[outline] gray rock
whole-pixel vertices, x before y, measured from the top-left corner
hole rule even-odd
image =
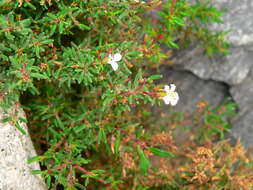
[[[253,64],[253,53],[248,51],[243,48],[237,47],[233,47],[235,48],[231,48],[231,54],[225,57],[220,57],[212,58],[205,56],[203,50],[199,48],[188,49],[178,53],[177,58],[175,63],[175,67],[179,70],[189,70],[197,76],[203,79],[210,79],[224,82],[230,85],[240,84],[247,76]]]
[[[247,148],[253,145],[253,81],[253,28],[253,0],[213,0],[213,2],[221,8],[227,8],[228,12],[223,15],[224,24],[215,25],[211,26],[211,29],[216,30],[232,30],[228,35],[228,38],[232,46],[230,55],[223,57],[209,58],[203,54],[203,50],[197,47],[178,52],[176,56],[176,61],[173,68],[180,71],[185,70],[190,71],[201,79],[207,80],[211,79],[217,81],[228,84],[230,88],[230,94],[238,105],[239,109],[238,116],[233,119],[233,127],[231,131],[232,137],[239,138]],[[184,109],[188,109],[187,103]]]
[[[39,170],[40,168],[38,163],[34,163],[28,164],[27,161],[30,158],[36,155],[32,142],[28,133],[27,128],[25,124],[20,124],[27,133],[27,135],[24,135],[19,131],[12,125],[8,123],[4,123],[0,122],[0,190],[45,190],[47,189],[42,179],[39,175],[34,175],[30,172],[33,170]],[[4,114],[1,110],[0,115],[0,120],[3,120]],[[20,110],[19,117],[24,117],[24,113]]]
[[[253,133],[253,109],[249,109],[251,110],[240,111],[238,116],[234,119],[233,124],[234,128],[233,126],[230,136],[235,139],[240,139],[242,143],[245,147],[252,147],[253,145],[253,137],[252,139]]]
[[[238,85],[231,86],[230,92],[234,99],[237,103],[241,111],[244,112],[250,109],[252,109],[253,111],[253,71],[252,69],[250,73],[247,77],[243,82]]]
[[[219,8],[224,9],[224,8],[228,10],[223,16],[224,24],[220,25],[216,24],[211,27],[214,30],[227,30],[231,31],[228,36],[229,41],[234,45],[236,46],[249,45],[253,45],[253,10],[253,1],[251,0],[239,0],[241,1],[235,0],[213,0],[211,1],[219,7]]]
[[[247,77],[241,84],[237,85],[231,87],[230,92],[234,99],[237,103],[239,107],[239,113],[237,117],[233,119],[233,122],[234,126],[232,130],[232,133],[233,137],[241,139],[245,146],[249,147],[253,145],[253,137],[252,139],[253,133],[253,82],[252,84],[253,78],[253,71],[252,69],[250,73]]]

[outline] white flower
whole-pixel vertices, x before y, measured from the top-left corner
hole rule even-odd
[[[111,65],[114,71],[116,71],[118,68],[118,63],[116,63],[122,59],[122,55],[119,53],[115,53],[117,54],[109,54],[108,64],[112,64]]]
[[[165,104],[172,104],[170,105],[175,106],[177,103],[179,99],[179,96],[177,92],[175,92],[176,86],[173,84],[169,85],[171,86],[165,85],[164,90],[166,93],[166,97],[165,95],[162,99],[164,100]]]

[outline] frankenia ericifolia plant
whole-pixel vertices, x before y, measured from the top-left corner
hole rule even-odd
[[[0,91],[1,105],[9,114],[5,121],[14,121],[15,125],[21,132],[25,133],[18,123],[27,121],[23,118],[17,118],[17,102],[21,102],[21,106],[26,112],[28,126],[39,155],[29,160],[29,162],[38,161],[41,165],[42,171],[34,171],[34,174],[40,174],[45,180],[49,189],[80,189],[101,187],[102,188],[117,189],[120,185],[125,184],[125,176],[132,175],[132,171],[123,166],[125,152],[131,152],[139,166],[136,174],[146,175],[151,167],[148,157],[149,153],[167,157],[174,157],[174,154],[157,147],[153,147],[146,143],[144,126],[140,123],[135,123],[131,116],[134,110],[140,109],[143,104],[159,105],[162,99],[169,106],[175,106],[179,100],[175,85],[155,85],[154,80],[161,78],[161,75],[149,75],[147,71],[149,65],[158,65],[169,57],[160,50],[160,44],[164,42],[170,49],[178,48],[182,36],[200,41],[211,53],[224,48],[226,44],[223,39],[223,33],[209,33],[206,27],[211,22],[220,22],[221,12],[206,3],[189,4],[186,0],[170,0],[164,3],[158,0],[149,2],[124,0],[120,1],[108,0],[89,1],[85,0],[28,0],[11,1],[5,0],[0,2]],[[160,17],[160,21],[145,14],[156,10]],[[13,108],[13,104],[16,110],[10,114],[8,110]]]

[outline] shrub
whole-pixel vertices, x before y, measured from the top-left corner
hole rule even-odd
[[[171,50],[188,45],[197,41],[201,43],[209,56],[216,51],[227,53],[228,44],[224,40],[224,33],[213,33],[207,30],[208,23],[221,22],[220,16],[222,12],[216,9],[208,3],[201,3],[191,4],[184,0],[177,0],[168,1],[164,4],[160,1],[152,1],[148,2],[123,0],[122,1],[108,0],[89,1],[71,0],[5,0],[0,2],[0,33],[1,93],[1,106],[7,110],[11,108],[15,110],[4,120],[13,122],[20,132],[25,133],[20,126],[19,122],[26,122],[25,118],[17,118],[16,105],[20,101],[27,115],[27,123],[39,156],[30,159],[29,162],[39,161],[43,171],[33,171],[35,174],[42,174],[49,189],[132,189],[146,189],[165,184],[171,184],[165,188],[180,188],[189,183],[200,185],[206,180],[199,177],[198,168],[192,172],[189,164],[185,169],[185,175],[175,179],[170,177],[174,172],[169,175],[157,172],[150,160],[154,155],[164,157],[166,161],[174,162],[179,154],[170,133],[163,133],[151,134],[145,129],[155,123],[148,122],[150,115],[144,106],[146,104],[159,105],[165,95],[170,104],[175,104],[178,99],[177,93],[170,89],[165,92],[162,85],[155,85],[154,81],[162,75],[149,75],[147,71],[152,66],[157,66],[171,56],[170,52],[163,52],[160,48],[160,44],[166,44]],[[213,126],[206,135],[205,142],[211,137],[213,132],[223,136],[223,130],[216,131]],[[215,114],[209,117],[215,117],[222,126],[228,126]],[[145,178],[150,177],[156,180],[155,184],[151,183],[145,183]],[[211,173],[219,182],[226,173],[219,175]],[[155,15],[147,17],[147,13],[154,11],[158,14],[159,20]],[[205,150],[210,157],[214,157],[210,149]],[[193,158],[192,168],[196,164]],[[235,176],[240,181],[240,176]],[[169,173],[167,169],[162,171]]]

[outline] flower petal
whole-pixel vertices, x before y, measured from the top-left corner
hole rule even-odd
[[[174,93],[175,97],[171,98],[171,105],[174,106],[176,105],[179,100],[179,97],[177,92],[174,92],[175,94]]]
[[[177,104],[178,100],[176,99],[171,99],[171,105],[174,106]]]
[[[168,93],[169,91],[170,93],[170,87],[167,85],[164,86],[164,91]]]
[[[174,84],[170,84],[171,88],[170,87],[170,91],[174,92],[176,88],[176,85]]]
[[[108,60],[107,62],[108,64],[112,64],[113,62],[113,60]]]
[[[166,104],[170,104],[171,101],[171,97],[169,96],[164,96],[163,99],[165,103]]]
[[[110,63],[114,71],[116,71],[118,69],[118,65],[117,62],[112,61],[111,63]]]
[[[116,62],[121,60],[122,59],[122,55],[119,53],[117,53],[113,55],[113,61],[115,61]]]

